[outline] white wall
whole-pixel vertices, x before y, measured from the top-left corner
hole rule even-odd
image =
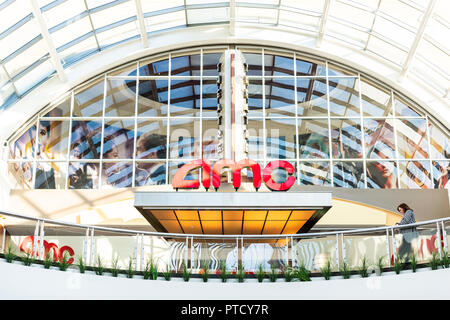
[[[0,299],[150,299],[225,300],[254,300],[326,299],[450,299],[450,293],[447,286],[450,281],[450,269],[441,269],[433,271],[424,268],[415,273],[404,271],[399,275],[392,273],[385,273],[381,276],[373,274],[368,278],[362,278],[356,275],[349,279],[343,279],[339,275],[326,282],[322,277],[314,279],[310,282],[294,282],[288,283],[281,279],[275,283],[267,282],[259,283],[254,279],[248,279],[242,284],[233,279],[226,283],[221,283],[217,278],[204,283],[199,279],[192,279],[188,282],[183,282],[180,278],[167,281],[163,279],[154,281],[144,280],[140,275],[130,279],[124,277],[114,278],[109,275],[98,276],[92,273],[86,274],[80,274],[77,269],[64,272],[57,269],[48,270],[36,265],[28,267],[17,261],[11,265],[0,258]]]

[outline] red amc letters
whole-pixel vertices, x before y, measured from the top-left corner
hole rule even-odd
[[[63,246],[59,248],[56,244],[47,242],[45,239],[43,243],[44,249],[44,257],[46,257],[48,253],[52,250],[54,263],[58,261],[63,258],[65,251],[72,257],[66,262],[71,265],[74,261],[74,250],[69,246]],[[20,246],[20,250],[26,253],[33,254],[33,246],[34,236],[28,236],[21,242]],[[40,240],[37,240],[37,246],[39,246]],[[36,256],[39,256],[39,252],[37,252]]]
[[[242,169],[246,168],[251,170],[253,175],[253,185],[257,191],[261,186],[261,170],[260,166],[256,161],[249,159],[244,159],[237,162],[227,159],[223,159],[216,162],[212,168],[212,185],[216,190],[220,187],[222,169],[229,168],[232,172],[233,187],[238,190],[241,185],[241,173]],[[276,160],[267,164],[262,175],[264,182],[268,188],[274,191],[287,191],[295,182],[295,177],[293,176],[295,169],[288,161]],[[197,180],[187,180],[185,179],[189,172],[201,168],[202,175],[201,182],[204,188],[207,189],[211,186],[211,165],[210,161],[201,159],[192,161],[182,166],[176,173],[173,178],[172,185],[174,189],[196,189],[200,187],[200,182]],[[285,170],[289,176],[284,183],[276,183],[272,178],[272,171],[280,168]]]

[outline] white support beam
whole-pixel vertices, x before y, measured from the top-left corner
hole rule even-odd
[[[322,17],[320,23],[318,36],[316,45],[317,47],[321,47],[324,36],[325,35],[326,23],[328,19],[329,12],[331,4],[331,0],[325,0]]]
[[[32,11],[35,18],[38,23],[42,37],[46,44],[51,61],[56,70],[60,80],[64,82],[67,80],[67,77],[61,62],[61,60],[56,50],[55,46],[48,30],[48,28],[42,15],[39,5],[36,0],[30,0],[32,7]]]
[[[437,0],[431,0],[423,16],[419,27],[412,45],[409,51],[401,72],[399,80],[402,81],[405,77],[408,72],[412,62],[416,54],[419,45],[424,35],[427,24],[434,10]]]
[[[149,46],[148,36],[147,34],[144,17],[142,8],[141,1],[139,0],[135,0],[135,4],[137,13],[137,17],[138,19],[141,38],[143,45],[144,48],[148,48]]]
[[[230,0],[230,16],[229,33],[232,37],[233,36],[235,35],[235,29],[236,11],[236,5],[235,0]]]

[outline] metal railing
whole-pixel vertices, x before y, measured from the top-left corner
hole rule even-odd
[[[180,271],[184,264],[196,273],[206,267],[216,272],[223,266],[230,271],[235,271],[241,264],[246,272],[253,272],[262,266],[265,271],[274,268],[281,270],[287,267],[297,267],[302,265],[312,272],[318,271],[330,262],[333,270],[339,271],[345,263],[350,269],[356,270],[364,258],[371,266],[379,266],[379,261],[386,267],[392,267],[397,259],[404,259],[414,254],[418,262],[426,263],[437,253],[441,259],[443,252],[448,252],[448,232],[450,217],[401,226],[394,226],[314,233],[277,235],[216,235],[186,234],[151,232],[77,224],[34,217],[2,211],[0,215],[5,218],[1,220],[1,253],[11,250],[42,260],[50,255],[55,262],[67,255],[71,264],[76,264],[80,257],[89,266],[94,266],[101,261],[102,265],[107,268],[118,266],[124,269],[132,262],[136,271],[143,271],[148,261],[153,261],[160,270]]]

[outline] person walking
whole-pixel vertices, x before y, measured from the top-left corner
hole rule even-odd
[[[398,255],[400,259],[404,259],[408,260],[411,253],[412,243],[413,239],[417,237],[417,230],[415,226],[410,228],[400,228],[399,232],[402,234],[402,242],[398,250]],[[397,211],[400,212],[403,216],[400,222],[395,225],[405,225],[412,224],[416,223],[414,212],[407,204],[403,203],[397,206]]]

